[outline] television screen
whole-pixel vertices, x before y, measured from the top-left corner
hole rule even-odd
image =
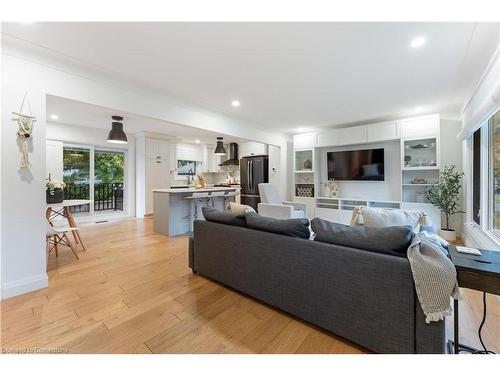
[[[345,180],[374,181],[384,181],[384,148],[377,149],[357,150],[349,151],[327,152],[327,157],[328,179]]]

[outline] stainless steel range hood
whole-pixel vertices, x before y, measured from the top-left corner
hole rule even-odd
[[[229,146],[229,158],[218,165],[221,166],[239,166],[238,148],[238,144],[236,143],[230,143]]]

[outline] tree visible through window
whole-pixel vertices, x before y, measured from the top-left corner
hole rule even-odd
[[[493,215],[492,216],[492,229],[500,230],[500,110],[490,118],[489,123],[491,137],[490,141],[491,159],[490,157],[491,173],[490,183],[492,196],[491,202]]]
[[[196,175],[196,161],[186,160],[178,160],[177,163],[178,172],[176,173],[179,175]]]

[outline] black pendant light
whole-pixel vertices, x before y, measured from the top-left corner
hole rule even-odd
[[[216,148],[214,152],[215,155],[226,155],[226,151],[223,144],[223,137],[217,137],[217,144]]]
[[[112,124],[112,128],[109,133],[108,135],[107,142],[111,143],[120,144],[127,144],[128,142],[127,137],[124,131],[123,130],[123,123],[120,121],[123,121],[123,117],[119,116],[112,116],[113,121]]]

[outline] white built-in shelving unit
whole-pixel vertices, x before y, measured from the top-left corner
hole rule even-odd
[[[308,217],[320,217],[328,220],[346,224],[350,222],[353,208],[360,205],[372,207],[412,209],[422,210],[428,213],[436,226],[440,226],[441,214],[435,207],[425,201],[424,190],[438,181],[440,168],[440,121],[439,114],[434,114],[388,122],[362,125],[353,127],[337,129],[328,129],[313,133],[301,134],[294,136],[294,163],[293,184],[294,200],[308,205]],[[399,157],[401,161],[399,197],[394,196],[392,200],[372,199],[370,188],[366,188],[366,193],[357,197],[349,197],[347,192],[342,192],[346,196],[330,197],[322,196],[320,163],[319,156],[322,148],[327,148],[337,147],[345,149],[345,146],[361,147],[371,144],[379,144],[386,142],[399,142],[401,155],[386,155],[386,157]]]

